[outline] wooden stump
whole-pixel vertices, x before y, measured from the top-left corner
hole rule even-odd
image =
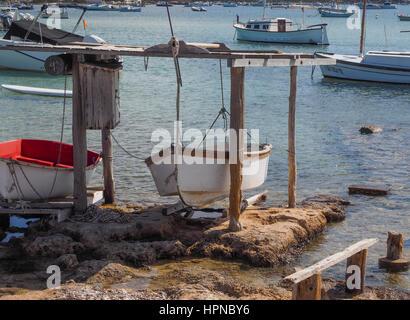
[[[361,293],[364,291],[365,283],[366,267],[367,253],[367,249],[365,249],[347,258],[346,275],[346,292],[357,294]],[[356,278],[359,277],[360,284],[359,288],[348,288],[348,281],[349,277],[353,276],[353,272],[348,272],[350,266],[357,266],[360,273],[359,275],[355,274]],[[355,284],[357,285],[356,281]]]
[[[391,232],[388,232],[387,247],[387,255],[379,258],[379,267],[387,270],[393,272],[397,272],[404,271],[408,270],[410,265],[410,261],[402,256],[403,246],[403,234]]]
[[[321,286],[322,288],[321,273],[315,274],[308,278],[294,285],[292,293],[292,300],[321,300]]]

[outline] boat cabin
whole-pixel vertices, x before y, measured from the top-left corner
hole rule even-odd
[[[284,18],[274,18],[276,19],[254,20],[249,20],[244,26],[245,29],[255,31],[263,31],[278,32],[282,32],[293,31],[293,24],[292,20]]]

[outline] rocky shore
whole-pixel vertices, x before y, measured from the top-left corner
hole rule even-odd
[[[223,216],[213,219],[202,218],[188,219],[178,216],[163,216],[159,207],[141,209],[129,205],[117,207],[90,207],[86,214],[73,217],[68,221],[57,224],[51,220],[42,220],[31,224],[23,237],[0,245],[0,299],[291,299],[291,288],[281,287],[277,283],[258,283],[238,278],[228,273],[224,266],[239,260],[245,266],[262,268],[285,265],[301,254],[303,247],[324,230],[328,223],[344,220],[346,200],[328,196],[318,196],[302,201],[295,210],[284,207],[273,208],[255,207],[248,208],[241,216],[243,231],[231,232],[227,229],[229,221]],[[404,293],[385,289],[369,288],[362,296],[366,298],[410,298]],[[47,290],[46,282],[50,275],[46,271],[49,265],[57,265],[61,270],[61,287]],[[323,297],[335,299],[339,297],[347,298],[337,291],[338,283],[329,279]],[[294,271],[285,269],[277,275],[277,280]],[[222,267],[216,269],[207,265],[211,261],[218,261]]]

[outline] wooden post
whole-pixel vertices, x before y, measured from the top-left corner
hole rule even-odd
[[[102,143],[103,165],[104,187],[104,198],[106,204],[112,204],[115,200],[115,186],[113,174],[113,161],[112,138],[110,129],[102,129]]]
[[[295,124],[296,102],[297,80],[297,67],[293,66],[290,69],[290,89],[289,104],[288,127],[288,161],[289,171],[288,194],[288,204],[289,208],[296,208],[296,154],[295,131]]]
[[[72,120],[73,155],[74,171],[74,189],[73,193],[74,203],[74,211],[77,213],[83,213],[87,208],[86,170],[87,162],[87,144],[86,133],[85,114],[82,102],[82,89],[80,84],[79,67],[79,63],[83,56],[79,55],[73,55],[73,66],[72,70],[73,88],[73,95],[72,99],[73,103]]]
[[[322,288],[321,273],[315,274],[308,278],[294,285],[292,293],[292,300],[321,300],[321,286]]]
[[[387,269],[389,271],[395,272],[404,271],[408,270],[410,266],[410,261],[402,256],[403,248],[403,234],[392,232],[388,232],[387,247],[387,255],[379,258],[379,267]]]
[[[0,230],[5,230],[9,228],[10,224],[10,215],[8,214],[0,214]]]
[[[352,277],[352,273],[346,271],[346,292],[357,294],[362,293],[364,289],[365,285],[366,266],[367,254],[367,249],[365,249],[347,258],[347,263],[346,270],[350,267],[348,266],[354,265],[358,267],[360,271],[360,288],[358,289],[352,289],[347,287],[347,280],[351,275]]]
[[[241,209],[242,191],[241,193],[242,177],[242,170],[243,140],[240,136],[244,127],[244,77],[245,71],[244,67],[235,67],[231,68],[231,80],[230,121],[231,134],[236,131],[236,137],[231,136],[230,147],[230,152],[236,152],[236,159],[235,163],[230,163],[230,183],[229,210],[230,221],[229,226],[230,230],[234,231],[238,231],[242,229],[242,226],[239,220]]]
[[[365,23],[366,13],[367,0],[364,0],[363,3],[362,15],[361,30],[360,47],[360,55],[362,55],[363,54],[364,42]]]

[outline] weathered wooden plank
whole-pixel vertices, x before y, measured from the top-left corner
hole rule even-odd
[[[103,165],[104,187],[104,198],[106,204],[112,204],[115,200],[115,185],[113,171],[113,154],[112,141],[111,130],[107,129],[102,129],[102,143]]]
[[[290,90],[289,103],[288,126],[288,164],[289,170],[288,193],[288,204],[289,208],[296,208],[296,143],[295,130],[296,104],[297,82],[297,67],[290,67]]]
[[[367,254],[367,249],[363,249],[357,253],[347,258],[346,271],[345,280],[346,278],[346,286],[345,290],[350,293],[358,294],[363,292],[365,285],[366,266]],[[353,276],[353,272],[349,272],[349,267],[351,266],[356,266],[359,268],[360,272],[360,283],[359,288],[349,288],[349,280],[348,282],[349,277]],[[355,279],[357,280],[357,276],[355,275]],[[355,283],[355,285],[359,285],[357,284]]]
[[[319,272],[319,274],[315,274],[308,278],[294,285],[292,292],[292,300],[321,300],[321,290],[322,286],[321,275]]]
[[[206,53],[188,54],[180,53],[179,58],[220,59],[233,59],[237,63],[244,63],[239,61],[245,59],[246,66],[263,66],[266,62],[259,62],[267,59],[266,66],[291,66],[296,64],[302,66],[329,64],[336,64],[330,59],[316,58],[313,54],[299,53],[282,53],[275,50],[269,51],[231,50],[230,50],[228,51],[218,51]],[[95,55],[118,56],[139,56],[162,57],[172,58],[172,53],[166,53],[144,52],[149,48],[145,46],[131,46],[104,44],[103,45],[89,44],[81,44],[61,45],[55,46],[46,44],[38,45],[0,46],[0,50],[32,51],[45,52],[58,52],[70,54],[84,54]],[[249,63],[247,59],[256,59],[259,61]],[[207,49],[212,49],[213,45],[212,43]]]
[[[72,79],[73,83],[73,95],[72,100],[73,100],[72,123],[73,149],[74,177],[74,190],[73,195],[75,212],[84,212],[87,207],[86,171],[87,159],[87,145],[85,115],[84,107],[82,101],[82,94],[83,96],[80,74],[80,63],[79,59],[81,59],[78,55],[74,55],[73,58]]]
[[[287,59],[281,58],[283,59],[275,58],[252,58],[254,59],[246,58],[237,58],[233,59],[228,59],[228,67],[278,67],[301,66],[329,65],[336,65],[336,59],[316,58],[305,58],[291,59],[287,58]]]
[[[312,275],[320,273],[324,270],[338,263],[359,252],[369,247],[377,242],[379,240],[376,238],[371,238],[362,240],[350,246],[344,250],[337,253],[324,259],[313,265],[288,276],[284,279],[294,282],[292,283],[298,283],[312,276]]]
[[[359,185],[352,185],[348,187],[349,193],[350,194],[362,194],[367,195],[380,196],[387,195],[389,191],[388,189],[384,189],[367,186]]]
[[[242,163],[244,147],[243,145],[244,141],[243,137],[241,137],[244,126],[244,113],[245,97],[244,90],[245,72],[244,68],[231,68],[231,88],[230,111],[230,126],[231,130],[230,145],[230,154],[235,154],[237,158],[231,157],[230,161],[235,163],[230,163],[230,185],[229,208],[229,213],[230,219],[229,228],[233,231],[238,231],[242,229],[242,226],[239,220],[241,210],[242,190],[241,192],[242,178]],[[235,131],[236,135],[232,136]]]
[[[247,208],[256,204],[266,201],[268,190],[266,190],[261,193],[255,195],[242,201],[241,212],[243,212]]]

